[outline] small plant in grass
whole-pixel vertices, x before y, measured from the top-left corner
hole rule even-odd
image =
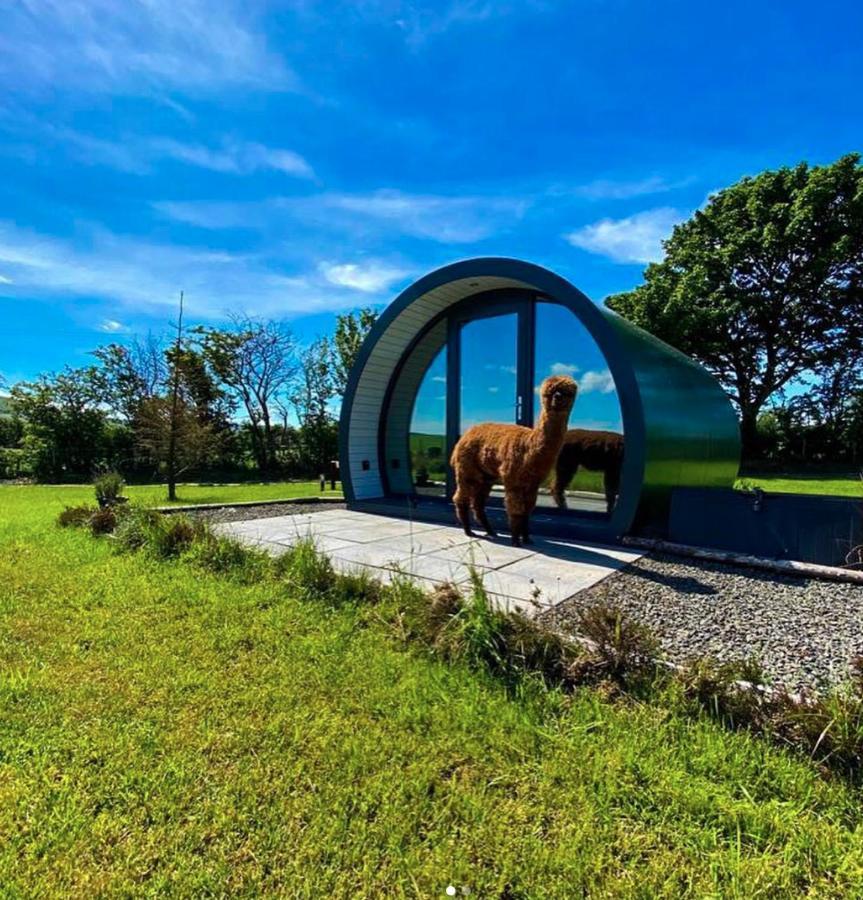
[[[329,559],[318,551],[311,539],[302,539],[276,561],[275,568],[277,575],[282,578],[304,599],[323,599],[329,597],[336,583],[336,574]]]
[[[182,514],[175,514],[167,516],[160,516],[159,520],[154,520],[153,527],[149,529],[144,547],[156,557],[165,559],[178,557],[190,548],[195,540],[203,537],[206,532],[205,524]]]
[[[331,593],[332,602],[337,605],[349,603],[363,603],[376,604],[382,599],[383,588],[380,582],[365,569],[359,569],[355,571],[336,574],[334,583]]]
[[[107,472],[98,476],[93,483],[96,499],[100,508],[112,507],[127,500],[122,495],[125,482],[122,476],[115,472]]]
[[[112,533],[115,529],[117,522],[117,516],[113,506],[104,506],[93,511],[88,523],[91,531],[93,535],[103,535]]]
[[[271,560],[265,553],[243,545],[234,539],[205,531],[194,538],[186,553],[187,558],[193,563],[209,571],[219,574],[228,574],[238,577],[247,582],[257,581],[267,576],[271,565]]]
[[[471,590],[456,613],[439,631],[435,640],[437,647],[449,658],[462,659],[475,668],[486,668],[494,674],[510,679],[515,673],[515,668],[509,655],[507,645],[508,623],[506,614],[495,609],[489,599],[478,570],[471,568]]]
[[[162,525],[163,516],[155,510],[134,506],[125,509],[119,519],[114,532],[114,538],[118,545],[123,549],[134,551],[141,549],[150,541],[152,531]]]
[[[634,621],[620,610],[600,602],[584,609],[579,613],[577,631],[590,642],[590,648],[575,662],[571,675],[575,681],[595,681],[610,680],[619,685],[634,685],[654,673],[656,659],[659,654],[659,647],[655,638],[645,627]]]
[[[743,678],[742,674],[757,675],[751,667],[744,667],[734,662],[720,662],[708,656],[688,661],[677,671],[676,679],[681,688],[686,701],[707,712],[727,726],[732,728],[751,727],[763,719],[766,695],[757,688],[747,689],[738,683],[742,681],[755,685],[762,684],[757,678]]]
[[[81,505],[72,507],[68,506],[60,513],[57,520],[57,524],[62,527],[85,527],[89,525],[90,519],[96,509],[86,505]]]
[[[519,614],[495,609],[484,587],[481,576],[475,569],[471,571],[471,591],[465,597],[451,584],[440,585],[423,607],[421,616],[414,619],[435,651],[446,658],[463,660],[474,667],[483,668],[511,683],[529,674],[537,675],[548,685],[565,686],[569,680],[569,673],[578,655],[576,647],[564,637]]]

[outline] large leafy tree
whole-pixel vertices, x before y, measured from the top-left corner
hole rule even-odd
[[[814,378],[859,349],[863,335],[863,170],[855,153],[826,166],[795,165],[747,178],[712,196],[705,208],[676,228],[665,244],[665,260],[647,267],[643,286],[608,298],[607,306],[703,363],[717,377],[739,408],[745,455],[755,451],[757,416],[771,397],[803,376]]]
[[[41,479],[60,481],[70,477],[76,478],[89,477],[97,466],[104,462],[106,414],[100,403],[100,395],[92,366],[78,369],[67,368],[59,373],[39,376],[35,381],[17,383],[11,389],[10,400],[12,408],[22,423],[21,446],[27,458],[28,467]]]

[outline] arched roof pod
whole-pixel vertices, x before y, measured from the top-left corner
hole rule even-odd
[[[455,304],[476,303],[478,308],[502,290],[551,301],[569,308],[590,334],[607,361],[617,389],[627,444],[619,500],[609,518],[597,522],[567,517],[565,531],[606,539],[620,536],[636,528],[653,527],[661,530],[666,523],[670,492],[675,486],[732,487],[739,464],[739,435],[736,415],[727,397],[712,376],[694,361],[603,307],[597,306],[565,279],[540,266],[508,258],[478,258],[452,264],[424,276],[401,293],[381,315],[362,347],[350,377],[342,409],[340,428],[341,475],[346,498],[352,504],[385,498],[390,490],[387,466],[399,466],[391,447],[406,446],[416,375],[401,370],[408,353],[419,347],[418,357],[428,360],[436,339],[442,346],[442,319]],[[390,433],[383,434],[385,417]]]

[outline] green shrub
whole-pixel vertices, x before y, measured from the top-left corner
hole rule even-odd
[[[96,499],[101,508],[113,506],[125,500],[122,496],[122,492],[125,485],[124,479],[119,473],[113,472],[107,472],[98,476],[93,483]]]
[[[758,689],[748,690],[741,687],[738,682],[751,680],[741,678],[741,665],[732,662],[721,663],[709,656],[688,661],[678,670],[676,678],[683,691],[684,698],[731,728],[762,727],[764,718],[764,704],[768,696]],[[751,681],[756,684],[761,682]]]
[[[57,524],[62,527],[85,527],[89,525],[90,519],[96,509],[93,507],[83,505],[71,507],[67,506],[59,515],[57,520]]]
[[[117,521],[117,517],[113,506],[105,506],[95,510],[92,514],[89,520],[89,526],[93,535],[102,535],[112,533],[116,527]]]
[[[162,526],[164,517],[157,511],[141,507],[126,507],[120,516],[114,533],[114,537],[118,545],[123,549],[135,551],[140,549],[151,541],[153,531]]]
[[[194,519],[184,514],[173,514],[160,517],[160,521],[149,530],[146,547],[155,557],[163,559],[176,558],[188,550],[197,539],[203,539],[207,531],[203,522]]]

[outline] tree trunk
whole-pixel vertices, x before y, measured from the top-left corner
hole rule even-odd
[[[757,429],[757,422],[758,414],[757,410],[745,409],[741,411],[740,429],[741,441],[741,453],[743,461],[748,461],[760,458],[760,450]]]

